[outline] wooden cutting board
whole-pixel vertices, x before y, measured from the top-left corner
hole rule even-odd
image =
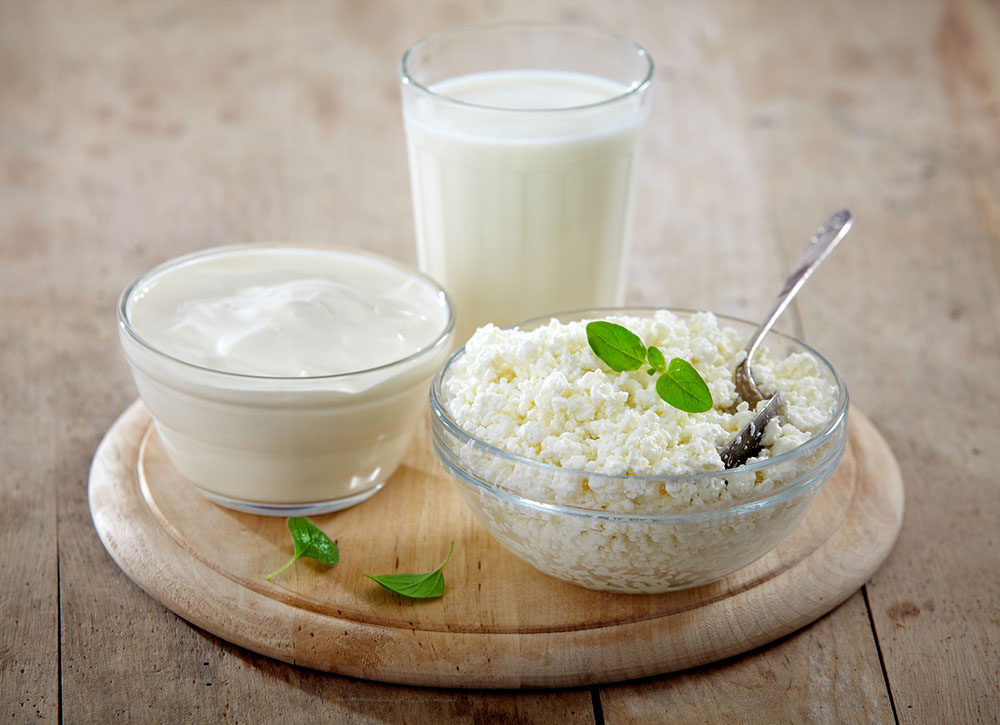
[[[844,601],[868,579],[886,557],[901,529],[904,496],[899,468],[883,438],[865,416],[852,410],[845,458],[796,529],[770,553],[722,581],[695,589],[657,595],[628,595],[590,591],[546,576],[509,554],[484,531],[434,457],[428,423],[417,436],[404,463],[378,495],[351,509],[312,518],[340,546],[341,562],[332,568],[303,559],[270,583],[263,578],[290,558],[293,547],[284,520],[233,512],[201,498],[171,466],[144,405],[136,401],[110,429],[96,453],[90,474],[89,497],[94,526],[115,562],[144,590],[182,618],[235,644],[290,663],[356,677],[404,684],[485,688],[560,687],[619,681],[682,669],[750,650],[801,628]],[[453,539],[456,552],[444,571],[447,588],[444,598],[428,601],[404,600],[361,575],[433,570],[443,559]]]

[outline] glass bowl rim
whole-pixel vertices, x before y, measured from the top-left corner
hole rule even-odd
[[[581,23],[567,23],[526,20],[501,20],[455,26],[436,31],[418,40],[408,47],[401,59],[399,67],[401,85],[411,87],[429,97],[449,105],[473,110],[506,113],[521,113],[537,115],[551,115],[595,109],[621,102],[632,97],[640,97],[651,85],[655,70],[655,64],[645,47],[618,34]],[[646,71],[641,81],[631,84],[622,92],[612,97],[594,103],[554,108],[512,108],[467,102],[439,94],[413,76],[408,65],[411,56],[429,44],[447,37],[467,32],[518,27],[537,29],[564,30],[589,34],[620,42],[625,47],[633,49],[637,57],[646,62]]]
[[[154,266],[134,279],[122,292],[117,302],[117,317],[120,330],[141,347],[157,357],[184,368],[229,379],[296,383],[343,379],[389,370],[421,358],[447,343],[454,329],[456,316],[454,306],[446,291],[436,280],[389,257],[358,249],[297,242],[260,242],[209,247],[172,258]],[[447,315],[443,328],[432,341],[404,357],[373,367],[339,373],[309,376],[286,376],[239,373],[196,364],[182,359],[163,351],[144,338],[135,328],[129,318],[128,305],[133,293],[145,283],[157,276],[179,267],[215,257],[247,251],[266,252],[272,250],[315,251],[361,257],[389,265],[395,269],[419,279],[430,287],[433,294],[443,299]]]
[[[435,374],[430,387],[431,419],[463,446],[470,445],[489,456],[506,460],[516,465],[543,470],[558,476],[577,476],[591,479],[654,482],[692,482],[764,470],[803,456],[820,447],[839,433],[846,423],[849,406],[849,396],[845,383],[836,368],[816,349],[793,336],[771,330],[765,338],[773,336],[798,346],[811,354],[832,374],[837,390],[837,405],[830,419],[818,433],[804,443],[775,457],[730,469],[671,475],[637,474],[610,474],[563,467],[527,458],[505,451],[470,434],[458,425],[443,402],[443,381],[450,367],[465,351],[465,346],[454,352]],[[646,513],[617,512],[549,502],[524,496],[502,488],[479,477],[477,473],[454,461],[444,451],[450,449],[441,442],[441,432],[434,430],[434,447],[439,458],[449,469],[454,468],[474,483],[513,502],[550,512],[635,522],[640,521],[673,519],[687,521],[698,517],[727,516],[770,505],[792,494],[821,476],[834,471],[842,456],[845,445],[837,446],[814,466],[779,489],[749,500],[692,512]],[[599,308],[565,311],[531,318],[511,327],[543,324],[550,320],[572,316],[574,320],[615,315],[625,316],[631,313],[654,313],[662,309],[675,314],[692,315],[707,311],[649,306],[616,308]],[[754,330],[759,324],[736,317],[711,312],[717,319],[746,325]]]
[[[478,488],[493,497],[514,505],[553,515],[568,516],[612,523],[651,524],[661,525],[702,523],[746,515],[756,510],[772,508],[796,496],[811,485],[824,483],[834,472],[839,465],[844,450],[841,446],[833,450],[820,464],[780,489],[759,497],[725,506],[718,506],[695,511],[647,512],[619,512],[532,499],[499,487],[475,475],[468,469],[456,464],[442,453],[439,438],[435,436],[434,443],[435,451],[452,477],[462,485]]]

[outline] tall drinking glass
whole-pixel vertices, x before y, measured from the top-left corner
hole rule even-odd
[[[490,322],[503,326],[553,311],[623,305],[632,220],[637,155],[642,127],[648,114],[653,62],[641,47],[617,36],[586,27],[531,23],[499,23],[444,30],[416,43],[402,56],[401,71],[404,122],[407,137],[419,267],[444,285],[456,305],[456,340],[462,342],[480,325]]]

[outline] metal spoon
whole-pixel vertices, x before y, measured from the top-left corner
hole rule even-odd
[[[735,370],[734,381],[737,391],[753,410],[764,397],[755,384],[750,368],[751,360],[761,341],[812,273],[825,259],[837,244],[848,232],[854,220],[852,213],[844,208],[835,212],[811,239],[804,252],[795,271],[787,278],[774,306],[763,323],[749,341],[745,349],[746,357]],[[760,450],[760,441],[768,422],[779,414],[783,404],[779,391],[775,391],[765,406],[754,417],[719,453],[727,470],[743,464]]]

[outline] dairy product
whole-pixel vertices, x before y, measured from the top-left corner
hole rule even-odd
[[[203,494],[233,508],[282,515],[294,512],[317,513],[355,503],[374,493],[399,464],[423,409],[429,379],[449,350],[451,314],[447,297],[435,283],[390,261],[361,253],[338,250],[280,247],[235,247],[211,250],[174,260],[144,275],[123,294],[119,314],[122,345],[141,396],[151,412],[172,462]]]
[[[483,524],[507,548],[545,573],[591,588],[630,592],[660,592],[713,582],[763,555],[791,530],[840,461],[846,439],[846,393],[832,369],[796,344],[788,355],[763,348],[754,355],[754,375],[765,394],[779,388],[787,403],[780,419],[769,424],[761,453],[747,468],[724,470],[718,451],[754,414],[738,397],[732,379],[751,325],[738,330],[706,312],[683,315],[660,311],[611,317],[666,354],[690,360],[708,384],[715,404],[710,412],[691,414],[672,408],[656,394],[655,380],[644,371],[614,373],[592,353],[585,334],[586,313],[569,322],[552,321],[527,330],[501,330],[489,325],[477,331],[436,382],[432,394],[437,451]]]
[[[559,71],[509,70],[477,73],[446,79],[430,86],[431,93],[404,92],[404,108],[420,268],[443,283],[454,300],[458,318],[457,339],[464,340],[476,327],[489,321],[503,326],[552,311],[622,303],[631,228],[633,185],[640,131],[647,114],[644,93],[599,76]]]
[[[457,423],[475,437],[511,453],[555,466],[617,476],[672,476],[724,469],[718,452],[757,412],[738,398],[732,372],[743,357],[744,340],[735,329],[721,327],[712,313],[697,313],[685,319],[663,310],[650,317],[610,318],[638,334],[645,344],[658,346],[669,359],[676,356],[690,361],[704,378],[713,397],[713,408],[705,413],[687,413],[665,403],[656,392],[656,378],[641,371],[615,373],[599,360],[588,345],[584,321],[564,323],[555,320],[532,330],[482,328],[468,341],[464,355],[455,362],[445,382],[446,402]],[[771,421],[763,439],[764,447],[754,462],[785,452],[805,442],[831,419],[837,390],[810,354],[801,352],[779,359],[763,348],[754,362],[754,375],[765,395],[779,388],[787,403],[782,415]],[[527,480],[517,492],[555,502],[611,510],[675,511],[745,497],[751,492],[739,484],[720,490],[703,490],[683,484],[656,490],[654,500],[647,500],[649,493],[591,484],[584,490],[539,491]],[[753,488],[774,483],[754,480],[745,483]]]
[[[189,363],[224,372],[275,377],[313,377],[358,372],[400,360],[433,342],[443,330],[448,312],[439,292],[424,280],[396,266],[369,257],[341,252],[286,248],[274,248],[202,257],[150,278],[131,296],[127,308],[128,319],[139,336],[159,351]]]

